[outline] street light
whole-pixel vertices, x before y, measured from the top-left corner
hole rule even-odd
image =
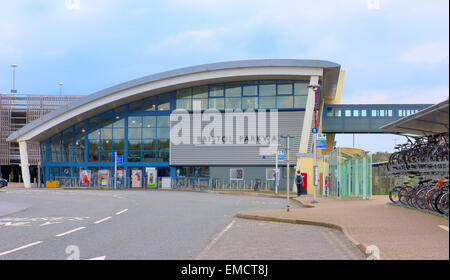
[[[314,151],[313,174],[313,199],[312,203],[319,203],[316,199],[316,188],[317,184],[316,183],[317,155],[317,104],[317,94],[318,90],[320,87],[320,85],[310,85],[308,87],[313,89],[315,94],[314,111],[314,128],[313,132],[314,136]]]
[[[17,66],[17,64],[12,64],[11,66],[13,69],[13,87],[11,91],[12,94],[17,93],[17,90],[15,88],[15,69]]]
[[[280,136],[280,138],[286,138],[286,141],[285,152],[287,164],[286,169],[287,167],[287,179],[287,189],[286,187],[287,195],[287,200],[286,211],[289,212],[290,208],[289,202],[290,198],[290,192],[289,194],[290,188],[290,177],[289,171],[290,167],[289,157],[290,149],[290,142],[291,136],[294,140],[295,138],[295,137],[288,135],[284,135],[286,136]],[[278,157],[278,151],[276,156]]]
[[[62,86],[64,85],[63,82],[60,82],[59,85],[60,86],[59,90],[59,94],[62,95]]]

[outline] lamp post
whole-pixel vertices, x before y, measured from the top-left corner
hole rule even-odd
[[[289,177],[290,177],[289,171],[290,167],[289,157],[290,147],[290,140],[291,136],[289,135],[285,135],[287,136],[279,136],[282,138],[286,138],[286,146],[283,148],[285,148],[286,162],[287,173],[286,175],[287,183],[286,187],[287,195],[287,200],[286,211],[289,212],[290,208],[289,202],[290,198],[290,191],[289,187],[290,183]],[[277,153],[277,158],[278,156],[278,151]]]
[[[12,94],[17,93],[17,90],[15,88],[15,69],[17,66],[17,64],[12,64],[11,66],[13,69],[13,87],[11,91]]]
[[[63,82],[60,82],[59,84],[60,88],[59,86],[59,93],[61,97],[62,94],[62,86],[64,85]]]
[[[318,203],[316,194],[317,182],[316,184],[317,156],[317,135],[318,131],[317,126],[317,94],[318,90],[320,87],[320,85],[310,85],[309,88],[313,88],[315,96],[314,107],[314,127],[313,131],[314,137],[314,143],[313,150],[314,154],[313,163],[313,199],[312,203]]]

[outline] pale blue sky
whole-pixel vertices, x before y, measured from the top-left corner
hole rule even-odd
[[[321,59],[339,63],[346,72],[344,87],[343,103],[436,103],[448,98],[449,84],[449,2],[445,0],[420,1],[416,0],[379,0],[379,9],[371,9],[366,0],[271,1],[259,0],[163,0],[80,0],[79,9],[69,9],[65,0],[0,0],[0,93],[8,93],[12,86],[11,64],[17,63],[16,88],[23,94],[58,94],[60,81],[64,82],[63,93],[68,94],[88,94],[122,82],[158,72],[199,64],[241,59],[276,58]]]

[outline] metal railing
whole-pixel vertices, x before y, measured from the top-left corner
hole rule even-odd
[[[200,190],[204,189],[213,190],[231,190],[254,191],[266,191],[275,190],[274,184],[274,180],[262,180],[258,179],[246,180],[231,180],[228,178],[218,178],[196,177],[178,177],[176,178],[172,178],[172,188],[177,189],[189,189]]]
[[[274,191],[275,189],[274,180],[268,180],[255,179],[247,180],[231,180],[228,178],[191,177],[190,177],[178,177],[174,178],[171,178],[171,188],[174,189],[199,190],[229,190],[252,191]],[[59,187],[103,188],[114,189],[114,178],[108,178],[104,184],[99,184],[98,180],[91,180],[89,184],[90,185],[82,184],[80,177],[55,177],[55,181],[59,181]],[[117,188],[131,188],[131,180],[128,176],[123,182],[118,179]]]

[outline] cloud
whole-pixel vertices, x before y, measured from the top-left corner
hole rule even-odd
[[[184,50],[189,49],[195,49],[196,51],[200,51],[216,49],[220,47],[220,45],[218,37],[222,36],[229,30],[223,26],[222,28],[198,29],[190,29],[179,33],[174,36],[170,36],[155,45],[149,46],[148,51],[152,52],[164,50],[168,49],[181,48]]]
[[[449,45],[441,43],[428,43],[426,44],[416,45],[408,50],[401,56],[401,60],[408,63],[414,63],[431,65],[435,65],[440,64],[447,61],[448,63],[449,53]]]

